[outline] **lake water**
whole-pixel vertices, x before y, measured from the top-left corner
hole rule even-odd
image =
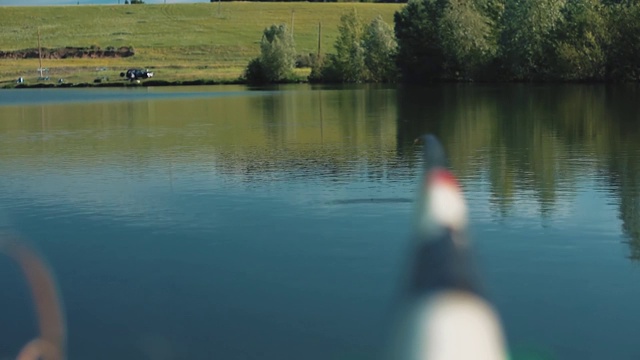
[[[439,136],[447,149],[454,173],[459,177],[470,207],[470,232],[485,288],[501,314],[514,358],[591,359],[640,359],[637,333],[640,323],[640,86],[591,85],[440,85],[417,89],[389,87],[316,88],[305,85],[251,91],[243,87],[205,87],[121,89],[0,90],[0,228],[21,234],[37,246],[55,271],[66,309],[69,359],[377,359],[405,260],[420,161],[414,138],[429,131]],[[12,357],[36,332],[31,302],[16,266],[3,256],[0,261],[0,358]]]

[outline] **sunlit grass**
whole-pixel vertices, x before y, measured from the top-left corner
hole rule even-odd
[[[264,28],[275,23],[293,23],[294,37],[298,54],[316,52],[318,43],[318,24],[322,23],[322,52],[332,51],[340,16],[354,7],[362,19],[367,22],[379,14],[391,25],[393,14],[402,5],[392,4],[350,3],[310,3],[294,2],[279,3],[223,2],[219,3],[136,5],[55,6],[47,7],[0,7],[0,51],[37,48],[37,35],[39,27],[42,47],[53,48],[68,46],[81,47],[134,46],[136,56],[119,59],[95,59],[43,60],[43,67],[49,68],[52,74],[58,71],[69,79],[75,78],[90,81],[104,74],[96,74],[95,68],[108,67],[110,79],[128,67],[152,68],[160,80],[172,80],[185,78],[222,79],[238,78],[248,61],[259,54],[259,42]],[[0,82],[14,81],[19,75],[28,80],[37,78],[38,59],[23,60],[0,60]]]

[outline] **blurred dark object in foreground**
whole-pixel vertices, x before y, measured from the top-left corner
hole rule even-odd
[[[37,315],[39,331],[39,336],[27,343],[17,356],[17,360],[65,360],[65,349],[66,333],[63,312],[53,276],[49,268],[35,250],[29,246],[25,241],[14,235],[0,232],[0,253],[5,254],[17,262],[26,279],[33,298]]]

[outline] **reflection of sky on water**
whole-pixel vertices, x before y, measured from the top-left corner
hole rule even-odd
[[[216,157],[214,153],[206,162],[197,162],[190,164],[170,163],[165,160],[149,163],[142,168],[112,164],[98,166],[57,163],[36,170],[22,164],[0,163],[6,175],[0,178],[0,184],[10,196],[20,198],[23,202],[58,210],[61,218],[66,213],[84,213],[90,216],[113,217],[129,223],[153,227],[185,226],[194,220],[188,212],[176,210],[180,196],[203,196],[212,199],[228,196],[229,191],[245,195],[248,203],[264,198],[282,202],[311,212],[334,211],[341,205],[348,205],[348,199],[399,199],[413,198],[416,188],[417,168],[402,178],[390,180],[372,180],[362,176],[362,169],[367,168],[365,159],[360,161],[361,166],[354,166],[353,171],[334,175],[308,171],[275,170],[249,176],[241,169],[220,168],[216,166]],[[525,190],[515,193],[516,201],[506,219],[499,216],[491,202],[491,197],[486,178],[462,179],[473,222],[478,223],[500,222],[515,229],[533,226],[572,228],[603,235],[619,232],[620,224],[615,211],[616,204],[612,204],[605,190],[598,190],[597,172],[587,173],[571,192],[561,192],[553,205],[553,212],[545,218],[540,217],[540,200],[532,190]],[[198,222],[202,225],[216,227],[216,222],[213,218],[210,223]],[[385,208],[385,204],[371,202],[368,206]]]
[[[177,204],[182,197],[204,197],[214,201],[218,198],[229,198],[229,193],[246,196],[247,203],[268,199],[285,203],[293,207],[319,213],[337,209],[333,201],[349,199],[365,199],[381,197],[412,197],[414,186],[413,178],[403,180],[402,184],[395,182],[392,189],[387,182],[375,182],[360,178],[354,173],[353,179],[349,179],[350,174],[323,177],[305,172],[299,173],[281,171],[254,175],[249,181],[246,174],[229,172],[229,169],[216,169],[214,159],[207,162],[185,165],[162,162],[148,164],[143,168],[125,170],[116,165],[95,167],[87,166],[66,168],[62,163],[48,168],[34,170],[22,165],[14,167],[6,163],[0,162],[7,175],[0,178],[0,185],[5,189],[4,194],[12,199],[58,211],[61,218],[67,213],[83,213],[89,216],[112,217],[133,224],[155,227],[187,226],[195,221],[199,226],[216,227],[215,219],[208,223],[202,219],[189,218],[198,214],[177,210],[186,204]],[[215,211],[206,215],[214,215]]]
[[[182,91],[170,91],[163,87],[155,88],[111,89],[92,89],[88,91],[84,89],[28,89],[12,90],[0,89],[0,106],[33,105],[89,102],[140,101],[189,98],[190,99],[224,97],[231,96],[257,96],[269,93],[265,91],[257,91],[247,92],[244,87],[232,86],[209,86],[187,87]]]

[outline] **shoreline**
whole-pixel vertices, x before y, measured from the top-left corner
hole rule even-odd
[[[156,80],[143,81],[139,83],[133,82],[116,82],[94,83],[89,83],[85,82],[81,83],[64,83],[60,84],[54,83],[16,84],[4,85],[0,89],[22,89],[45,88],[118,88],[139,87],[162,86],[183,86],[206,85],[250,85],[247,83],[239,79],[235,80],[207,80],[202,79],[198,80],[178,80],[174,81]]]
[[[124,88],[147,87],[185,86],[228,85],[263,86],[289,84],[312,84],[306,79],[299,79],[293,81],[259,84],[252,84],[242,79],[228,80],[214,80],[199,79],[195,80],[177,80],[173,81],[163,80],[155,80],[141,81],[140,83],[132,82],[117,82],[95,83],[63,83],[59,84],[55,83],[43,83],[27,84],[23,83],[19,84],[13,83],[9,85],[0,86],[0,89],[25,89],[48,88]]]
[[[148,87],[189,86],[234,85],[259,86],[266,86],[288,84],[307,84],[330,85],[358,85],[353,83],[330,83],[324,82],[316,83],[302,77],[292,81],[286,81],[273,83],[257,84],[250,83],[243,79],[214,80],[210,79],[182,80],[148,80],[137,83],[128,81],[116,82],[92,83],[85,82],[79,83],[50,83],[17,84],[13,82],[9,84],[0,85],[0,89],[27,89],[50,88],[125,88]],[[640,81],[588,81],[584,80],[564,81],[498,81],[440,80],[422,84],[404,83],[399,81],[390,83],[357,83],[360,84],[393,84],[412,87],[417,86],[427,86],[437,84],[478,84],[493,85],[504,84],[557,85],[605,85],[640,84]]]

